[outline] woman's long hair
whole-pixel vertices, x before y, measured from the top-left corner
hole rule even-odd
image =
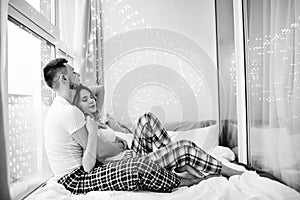
[[[96,105],[97,107],[97,103],[96,99],[97,99],[91,90],[87,87],[81,84],[81,85],[78,86],[75,93],[72,104],[78,107],[85,115],[86,116],[90,114],[84,112],[81,107],[80,104],[81,99],[80,98],[80,92],[83,90],[87,90],[95,100],[96,101]],[[97,108],[97,111],[94,113],[92,113],[93,118],[96,120],[100,120],[100,113]]]

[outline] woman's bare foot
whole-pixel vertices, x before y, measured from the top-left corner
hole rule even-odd
[[[191,186],[197,184],[202,180],[198,178],[189,178],[181,177],[181,181],[179,186],[181,187],[182,186]]]
[[[189,178],[181,177],[181,181],[180,186],[190,186],[200,183],[200,182],[208,179],[214,177],[218,177],[222,175],[218,174],[215,174],[217,175],[209,175],[203,178]]]
[[[188,172],[187,173],[189,174],[185,176],[191,176],[188,178],[198,178],[200,179],[206,177],[201,173],[197,171],[197,170],[192,167],[188,165],[185,165],[185,166],[178,168],[177,167],[174,171],[178,173]]]
[[[189,179],[198,178],[194,176],[188,172],[183,172],[181,173],[177,173],[177,175],[179,175],[181,177]]]
[[[240,175],[245,171],[241,171],[234,169],[231,168],[226,166],[227,165],[222,164],[221,173],[223,175],[226,177],[229,177],[233,175]]]

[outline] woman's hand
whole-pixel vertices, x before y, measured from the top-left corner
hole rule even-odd
[[[117,143],[121,143],[123,146],[123,150],[129,149],[127,142],[127,141],[117,136],[116,137],[115,143],[116,142]]]
[[[107,124],[100,122],[98,122],[98,128],[105,129],[107,129]]]
[[[109,127],[115,131],[126,133],[132,133],[132,131],[126,126],[117,121],[114,117],[107,113],[106,115],[106,119],[105,122]]]

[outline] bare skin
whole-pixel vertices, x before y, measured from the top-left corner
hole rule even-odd
[[[197,184],[202,180],[198,178],[189,178],[181,177],[181,181],[179,186],[181,187],[184,186],[191,186]]]
[[[184,167],[176,168],[174,171],[178,173],[182,173],[186,172],[181,179],[180,187],[181,186],[191,186],[209,178],[213,177],[217,177],[221,175],[226,176],[224,177],[229,177],[233,175],[241,175],[243,172],[228,167],[222,164],[222,166],[220,174],[216,174],[205,176],[203,176],[203,174],[198,172],[196,169],[188,165],[182,166]]]
[[[205,176],[204,175],[200,173],[194,168],[188,165],[185,165],[185,166],[178,168],[177,167],[174,171],[178,173],[180,173],[187,172],[186,176],[192,178],[196,178],[201,179]]]
[[[220,175],[221,174],[216,174],[214,175],[209,175],[202,178],[190,177],[181,177],[180,187],[181,186],[192,186],[201,182],[202,181],[206,180],[213,177],[219,177]]]
[[[221,173],[223,175],[227,177],[229,177],[235,175],[240,175],[245,171],[241,171],[227,167],[226,165],[222,164]]]

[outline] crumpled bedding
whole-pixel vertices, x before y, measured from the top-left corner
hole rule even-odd
[[[232,176],[228,179],[224,177],[213,177],[203,181],[198,184],[191,187],[181,187],[171,193],[159,193],[144,191],[135,192],[117,191],[96,191],[90,192],[85,195],[73,195],[61,185],[57,183],[55,178],[51,179],[47,184],[29,197],[28,200],[141,200],[180,200],[184,199],[191,200],[268,200],[300,200],[300,193],[293,189],[285,185],[267,178],[261,177],[253,171],[246,171],[242,166],[231,163],[230,161],[234,159],[234,154],[229,148],[217,146],[219,147],[214,148],[211,154],[219,159],[224,164],[233,168],[245,171],[242,175],[238,175]]]
[[[267,178],[260,177],[259,175],[251,171],[247,171],[240,175],[231,176],[228,180],[224,177],[214,177],[201,182],[198,184],[191,187],[183,187],[171,193],[158,193],[142,191],[138,192],[112,191],[98,191],[90,192],[85,195],[72,195],[61,185],[51,180],[46,186],[31,197],[30,199],[43,200],[43,199],[48,200],[52,199],[59,200],[134,200],[140,199],[147,200],[180,200],[184,199],[193,200],[199,200],[203,199],[208,200],[272,200],[300,200],[300,194],[294,190],[282,184]]]

